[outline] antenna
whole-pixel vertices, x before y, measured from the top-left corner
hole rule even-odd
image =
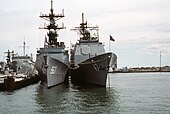
[[[51,12],[53,15],[53,0],[51,0]]]
[[[84,13],[82,13],[82,23],[84,23]]]
[[[26,46],[25,39],[24,37],[23,46],[18,46],[21,48],[23,48],[23,56],[27,55],[26,54],[26,48],[30,47],[28,46]]]
[[[24,37],[23,48],[23,53],[25,57],[25,44],[26,46],[25,42],[25,38]]]
[[[53,9],[53,0],[51,0],[51,9]]]
[[[84,37],[85,34],[85,28],[84,17],[84,13],[82,13],[82,23],[80,25],[82,26],[79,28],[82,28],[82,33]]]

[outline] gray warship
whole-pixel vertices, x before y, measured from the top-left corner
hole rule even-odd
[[[32,56],[25,55],[25,52],[24,55],[19,55],[14,53],[14,51],[8,51],[4,53],[7,54],[7,62],[4,62],[0,63],[2,67],[0,74],[0,91],[11,91],[25,87],[31,84],[33,84],[38,83],[39,79],[39,76],[37,76],[37,71],[36,71],[34,66],[34,62],[32,58]],[[25,44],[25,42],[23,43]],[[23,46],[25,47],[25,45]]]
[[[36,68],[42,84],[49,88],[56,85],[60,84],[64,82],[68,71],[69,65],[69,59],[68,50],[65,50],[65,46],[64,42],[58,42],[58,33],[57,33],[60,29],[64,29],[65,28],[63,24],[62,27],[59,27],[57,23],[56,25],[56,21],[64,17],[64,12],[63,10],[62,14],[54,14],[53,9],[53,1],[51,0],[51,6],[50,13],[48,14],[41,14],[40,17],[50,22],[50,24],[49,25],[42,28],[42,29],[46,29],[50,32],[47,33],[48,36],[48,40],[46,36],[45,39],[44,47],[39,49],[37,52],[37,55],[35,65]]]
[[[71,66],[70,64],[71,70],[71,80],[72,84],[77,85],[85,85],[89,84],[106,87],[107,78],[107,74],[110,66],[109,66],[111,62],[111,58],[113,61],[114,53],[108,52],[109,53],[105,53],[104,45],[100,42],[99,41],[99,36],[98,32],[99,28],[98,26],[91,26],[93,27],[88,26],[87,22],[88,21],[84,22],[84,13],[82,13],[82,22],[79,27],[74,27],[76,28],[70,30],[73,30],[78,31],[80,35],[80,39],[78,41],[71,50],[71,59],[70,57]]]
[[[4,74],[9,74],[10,72],[14,72],[18,75],[19,74],[27,75],[28,76],[32,76],[36,74],[36,71],[34,66],[34,62],[32,56],[27,56],[29,55],[25,54],[25,49],[26,45],[25,44],[25,40],[23,43],[23,55],[19,55],[14,53],[14,51],[9,51],[9,50],[6,52],[4,53],[7,54],[6,58],[7,57],[6,61],[7,60],[5,67],[4,71],[3,69]]]

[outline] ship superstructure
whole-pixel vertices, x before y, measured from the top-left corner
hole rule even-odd
[[[92,27],[88,26],[87,22],[84,22],[84,14],[82,14],[82,22],[79,27],[75,27],[75,28],[71,30],[75,30],[79,32],[80,36],[80,38],[71,51],[71,75],[71,80],[73,84],[92,84],[102,86],[106,86],[107,74],[109,67],[110,61],[112,57],[113,53],[105,53],[104,45],[100,42],[99,41],[98,26],[94,26]]]
[[[53,5],[53,1],[51,0],[51,6],[50,13],[48,14],[41,14],[40,17],[48,21],[49,21],[50,24],[47,26],[43,27],[43,29],[47,29],[48,30],[47,37],[45,37],[45,40],[44,47],[37,51],[38,54],[37,55],[35,66],[38,71],[39,75],[40,75],[42,84],[48,87],[51,87],[59,84],[64,82],[66,75],[68,71],[69,58],[68,54],[68,50],[65,50],[65,46],[64,42],[58,42],[58,31],[65,28],[63,24],[62,27],[59,27],[57,23],[55,22],[64,17],[64,12],[63,10],[62,14],[54,14]]]
[[[34,68],[34,62],[32,57],[27,55],[21,55],[23,56],[16,54],[14,54],[14,51],[9,51],[9,50],[6,52],[4,53],[7,54],[7,60],[6,58],[7,62],[5,66],[4,73],[5,74],[9,75],[8,74],[13,72],[17,74],[23,74],[28,76],[28,75],[32,76],[31,75],[37,72],[36,71]]]

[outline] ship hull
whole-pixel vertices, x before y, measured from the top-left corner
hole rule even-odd
[[[72,83],[76,85],[76,84],[79,85],[90,84],[100,86],[106,87],[107,77],[107,73],[109,68],[109,64],[111,59],[112,53],[104,53],[106,54],[99,55],[84,61],[80,63],[78,68],[71,69],[71,79]]]
[[[63,83],[66,77],[66,75],[68,71],[68,65],[65,63],[57,59],[57,57],[53,57],[49,54],[50,55],[40,55],[38,56],[36,61],[35,66],[38,71],[38,75],[40,76],[41,83],[47,87],[49,88],[60,84]]]

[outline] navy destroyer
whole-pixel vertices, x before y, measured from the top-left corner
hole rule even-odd
[[[65,50],[65,46],[64,42],[58,42],[58,31],[65,28],[63,24],[62,27],[59,27],[57,23],[55,22],[64,17],[64,12],[63,10],[62,14],[54,14],[53,5],[53,1],[51,0],[51,6],[50,13],[48,14],[41,14],[40,17],[50,22],[50,24],[49,25],[42,28],[43,29],[47,29],[48,31],[47,36],[48,34],[48,40],[46,36],[45,39],[44,47],[39,49],[37,52],[38,53],[37,56],[35,64],[36,69],[38,70],[38,74],[40,75],[42,84],[49,88],[50,87],[57,85],[64,82],[68,69],[69,59],[68,50]]]
[[[99,27],[97,26],[91,26],[93,27],[88,26],[87,22],[84,22],[84,15],[82,12],[82,22],[79,27],[74,27],[76,28],[70,30],[73,30],[78,31],[80,35],[80,38],[71,51],[71,59],[70,57],[71,65],[71,82],[74,84],[82,85],[83,84],[91,84],[101,86],[106,86],[107,78],[107,73],[109,69],[110,66],[109,66],[113,53],[105,53],[104,45],[100,42],[99,41],[99,36],[98,31]]]

